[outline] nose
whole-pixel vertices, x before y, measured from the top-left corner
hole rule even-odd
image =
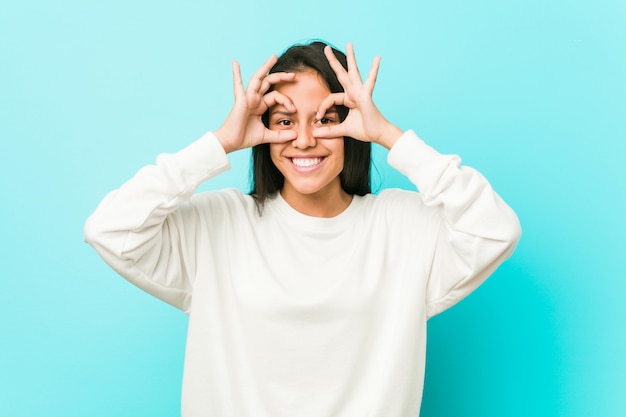
[[[313,131],[311,126],[302,126],[299,130],[298,128],[297,137],[292,142],[292,147],[299,149],[305,149],[316,146],[316,140],[312,133]]]

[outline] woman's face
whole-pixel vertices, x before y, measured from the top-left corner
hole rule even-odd
[[[341,187],[339,175],[344,167],[344,137],[329,139],[316,139],[313,133],[314,127],[324,124],[340,124],[338,112],[332,107],[320,121],[315,116],[320,103],[331,93],[319,74],[312,70],[296,73],[294,81],[278,84],[274,89],[287,97],[295,104],[296,112],[291,112],[281,105],[273,106],[269,112],[269,129],[295,130],[297,134],[296,140],[278,144],[270,144],[270,153],[272,161],[285,178],[284,185],[281,194],[288,203],[292,198],[303,202],[309,197],[333,199],[345,194]]]

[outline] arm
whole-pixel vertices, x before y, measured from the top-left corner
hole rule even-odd
[[[92,245],[109,265],[128,280],[153,295],[185,311],[189,309],[196,266],[195,246],[201,216],[205,214],[188,202],[199,185],[210,178],[229,168],[226,153],[263,143],[278,142],[293,139],[294,132],[271,131],[263,126],[261,115],[271,106],[277,103],[293,109],[293,104],[284,96],[276,92],[266,93],[273,84],[293,80],[293,74],[284,73],[266,74],[276,61],[276,56],[272,56],[260,67],[244,90],[237,62],[233,62],[233,73],[235,100],[232,110],[223,124],[215,133],[209,133],[186,148],[174,154],[160,156],[155,165],[145,167],[123,186],[107,195],[85,224],[85,240]]]
[[[165,154],[158,157],[156,165],[145,166],[134,177],[119,188],[106,196],[85,224],[85,239],[113,269],[134,284],[160,299],[180,309],[187,310],[191,299],[195,261],[189,246],[193,244],[198,219],[191,210],[191,215],[183,216],[179,206],[188,201],[202,182],[228,169],[230,165],[222,147],[214,135],[210,133],[175,154]]]
[[[437,208],[439,224],[430,266],[426,303],[429,317],[439,313],[462,299],[482,283],[513,251],[520,237],[521,230],[518,218],[512,210],[493,190],[485,178],[474,169],[460,165],[460,159],[454,155],[442,155],[426,144],[410,130],[396,142],[388,156],[389,163],[410,179],[418,188],[424,204]]]
[[[515,214],[500,198],[481,174],[469,167],[460,167],[460,159],[453,155],[442,155],[427,145],[411,131],[404,133],[385,118],[373,103],[372,96],[380,61],[379,57],[375,58],[365,82],[361,81],[352,45],[347,44],[347,70],[342,66],[328,48],[326,55],[345,92],[332,94],[322,103],[317,116],[324,114],[332,105],[344,105],[350,109],[345,120],[339,125],[320,127],[315,134],[319,137],[349,136],[359,140],[377,143],[390,150],[389,163],[404,174],[418,187],[424,204],[438,209],[438,233],[433,243],[434,249],[430,266],[426,300],[429,316],[435,315],[458,301],[474,289],[495,270],[498,265],[512,253],[521,233],[519,222]]]

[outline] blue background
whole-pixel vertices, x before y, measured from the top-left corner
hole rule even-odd
[[[175,151],[220,124],[232,105],[230,61],[239,59],[246,79],[272,53],[280,53],[293,42],[320,37],[341,47],[353,40],[364,73],[375,54],[383,55],[375,99],[385,115],[404,129],[412,128],[439,151],[461,155],[465,163],[481,170],[520,217],[525,232],[516,253],[472,296],[430,322],[423,416],[516,416],[619,417],[626,413],[626,272],[625,237],[626,190],[623,163],[626,145],[626,3],[622,0],[464,0],[382,2],[321,0],[307,3],[241,0],[225,1],[12,1],[0,0],[0,234],[0,415],[15,417],[175,416],[178,412],[187,316],[137,290],[108,268],[82,240],[82,224],[103,196],[161,153]],[[248,153],[233,154],[234,168],[204,188],[247,187]],[[376,188],[411,185],[386,165],[384,150],[376,149]]]

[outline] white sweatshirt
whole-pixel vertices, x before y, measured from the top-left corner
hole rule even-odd
[[[211,132],[176,154],[160,155],[155,166],[144,167],[132,179],[106,197],[85,225],[85,238],[114,269],[137,286],[190,314],[182,397],[182,417],[415,417],[419,415],[425,369],[426,320],[467,296],[511,254],[521,234],[517,217],[476,170],[459,166],[459,157],[439,154],[410,131],[404,134],[389,153],[388,162],[415,183],[421,193],[392,189],[383,191],[377,196],[354,197],[349,207],[335,218],[311,218],[292,209],[279,195],[268,201],[260,217],[252,198],[235,189],[194,194],[198,185],[230,167],[224,151]]]

